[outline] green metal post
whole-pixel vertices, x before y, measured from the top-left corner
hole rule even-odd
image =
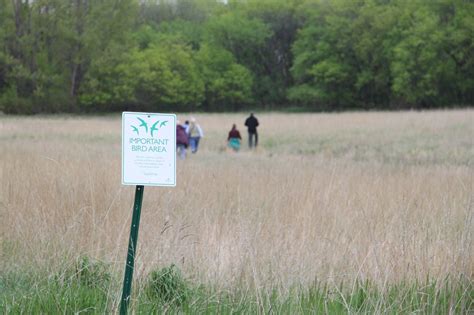
[[[126,263],[122,295],[120,307],[120,314],[123,315],[127,314],[128,305],[130,301],[132,280],[133,278],[134,263],[136,250],[139,227],[141,209],[142,205],[144,186],[138,185],[135,191],[135,197],[133,211],[130,234]]]

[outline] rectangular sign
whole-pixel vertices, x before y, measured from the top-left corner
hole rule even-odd
[[[172,114],[129,112],[122,112],[122,185],[163,186],[176,186],[176,115]]]

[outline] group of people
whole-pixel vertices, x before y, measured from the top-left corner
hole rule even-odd
[[[190,121],[186,120],[184,124],[180,124],[178,120],[177,125],[176,132],[177,152],[180,159],[185,159],[188,146],[190,146],[192,153],[197,153],[200,140],[204,135],[202,129],[193,116]]]
[[[249,117],[246,119],[245,124],[248,130],[248,144],[250,149],[257,147],[258,143],[258,137],[257,128],[259,125],[258,119],[257,119],[252,112]],[[236,152],[240,150],[241,142],[242,138],[237,128],[236,124],[233,124],[232,128],[229,133],[227,138],[228,146]]]
[[[200,140],[204,135],[201,127],[193,116],[190,121],[186,120],[184,124],[177,122],[176,132],[177,154],[180,159],[185,159],[188,146],[190,147],[192,153],[197,153]],[[246,119],[245,124],[248,130],[248,144],[250,149],[258,147],[258,137],[257,128],[259,124],[258,120],[252,112],[249,117]],[[236,152],[240,150],[242,138],[236,124],[233,124],[232,128],[228,134],[227,142],[229,147]]]

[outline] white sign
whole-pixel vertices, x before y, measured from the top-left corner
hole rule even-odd
[[[176,186],[176,115],[171,114],[128,112],[122,112],[122,185],[169,186]]]

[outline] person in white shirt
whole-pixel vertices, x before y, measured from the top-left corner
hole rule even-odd
[[[202,129],[193,116],[191,120],[188,131],[189,138],[189,142],[191,149],[191,153],[196,153],[198,149],[200,139],[203,137],[203,133]]]

